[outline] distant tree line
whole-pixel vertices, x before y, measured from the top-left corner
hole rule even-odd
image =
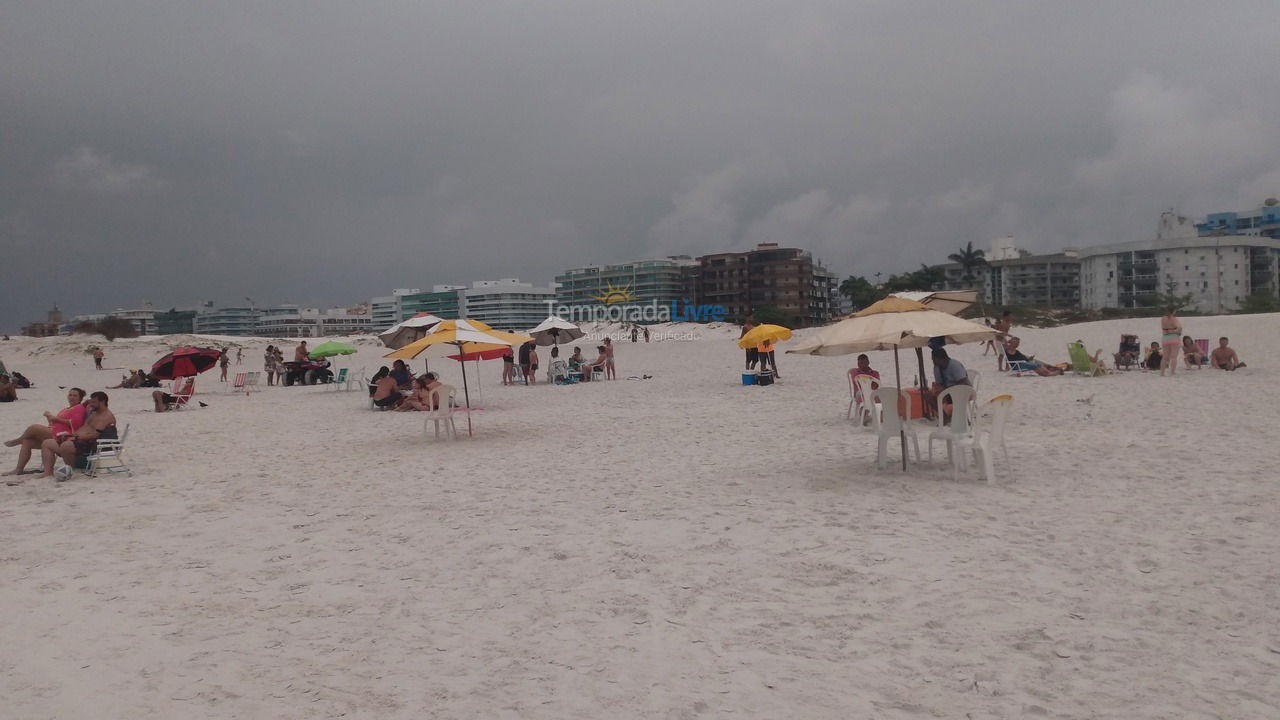
[[[97,321],[82,321],[73,326],[73,332],[81,334],[98,334],[103,336],[109,341],[119,338],[134,338],[140,334],[132,322],[123,318],[115,317],[107,317]]]

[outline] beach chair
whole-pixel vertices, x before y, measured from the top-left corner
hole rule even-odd
[[[994,470],[993,455],[997,446],[1003,454],[1005,465],[1009,465],[1009,457],[1004,435],[1014,398],[1008,394],[995,397],[986,404],[983,415],[990,415],[991,419],[984,424],[982,416],[975,417],[974,432],[968,437],[957,440],[958,451],[962,453],[971,450],[985,480],[991,483],[994,479]]]
[[[1119,346],[1119,350],[1113,355],[1114,364],[1117,369],[1131,369],[1135,366],[1139,365],[1142,355],[1140,342],[1137,335],[1127,334],[1122,334]]]
[[[514,363],[513,368],[512,383],[528,384],[527,378],[525,376],[522,368],[519,363]]]
[[[970,385],[972,389],[970,408],[970,419],[976,416],[978,401],[982,380],[982,376],[981,372],[974,370],[969,370],[967,373]]]
[[[442,384],[430,392],[429,398],[430,403],[435,409],[426,412],[424,420],[424,437],[427,433],[427,423],[434,423],[434,432],[436,439],[440,438],[441,424],[445,427],[446,435],[449,440],[455,440],[457,436],[456,426],[454,419],[454,405],[457,391],[451,386]]]
[[[870,428],[871,415],[879,412],[873,398],[874,389],[872,386],[876,381],[872,376],[864,374],[855,376],[852,368],[849,372],[849,377],[851,388],[851,404],[849,417],[856,420],[860,425]]]
[[[888,457],[888,443],[890,439],[901,439],[900,431],[914,446],[916,462],[921,459],[918,437],[911,423],[903,420],[899,413],[911,406],[910,396],[895,387],[882,386],[872,392],[872,402],[879,403],[882,409],[881,413],[871,412],[872,426],[878,437],[877,460],[877,467],[882,470],[886,468]],[[896,403],[891,410],[890,403]]]
[[[1004,346],[1003,342],[997,342],[996,345],[998,355],[1004,370],[1007,374],[1015,376],[1021,376],[1024,374],[1036,375],[1033,368],[1033,361],[1014,361],[1009,359]]]
[[[605,366],[601,365],[591,367],[591,375],[590,377],[592,382],[607,380],[607,376]]]
[[[246,391],[248,378],[248,372],[239,372],[234,376],[232,384],[228,392],[233,393],[237,393],[242,391]]]
[[[260,381],[261,371],[249,371],[246,381],[246,390],[250,392],[261,392]]]
[[[1068,345],[1069,356],[1071,360],[1073,374],[1093,377],[1103,374],[1103,370],[1099,364],[1094,361],[1085,348],[1080,340]]]
[[[94,451],[87,456],[86,465],[84,472],[85,476],[96,477],[99,473],[114,474],[125,474],[131,476],[131,470],[122,459],[123,448],[131,426],[127,423],[116,439],[98,439]]]
[[[330,388],[335,391],[339,391],[343,390],[344,386],[348,384],[348,380],[349,372],[347,368],[341,368],[333,378],[330,384]]]
[[[547,378],[549,382],[556,384],[570,384],[573,382],[569,375],[569,370],[567,362],[563,360],[557,359],[552,361],[548,370]]]
[[[195,376],[183,378],[174,381],[170,394],[174,398],[165,405],[168,410],[180,410],[188,407],[190,401],[195,394]]]
[[[970,411],[974,395],[973,387],[964,385],[956,385],[939,392],[937,400],[938,404],[937,425],[928,435],[929,462],[933,461],[933,442],[940,439],[946,442],[948,460],[953,469],[953,477],[957,476],[964,463],[963,454],[956,449],[956,442],[971,435],[972,431],[970,424]],[[949,398],[952,410],[950,425],[946,424],[945,414],[942,410]]]

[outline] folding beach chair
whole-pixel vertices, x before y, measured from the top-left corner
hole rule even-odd
[[[1068,345],[1068,350],[1072,365],[1072,372],[1077,375],[1096,376],[1103,374],[1104,372],[1100,364],[1095,362],[1079,340]]]
[[[1208,365],[1210,361],[1209,357],[1210,351],[1209,339],[1195,339],[1194,342],[1202,357],[1201,361],[1201,365]]]
[[[233,377],[233,382],[228,391],[232,393],[238,393],[242,391],[247,391],[248,372],[239,372]]]
[[[122,456],[124,445],[131,426],[127,423],[117,439],[104,438],[97,441],[94,451],[87,456],[87,464],[84,471],[85,476],[96,477],[99,473],[114,474],[126,474],[131,476],[131,470],[123,461]]]
[[[195,378],[192,376],[184,379],[175,380],[170,395],[174,398],[165,406],[170,410],[179,410],[187,407],[190,401],[195,394]]]

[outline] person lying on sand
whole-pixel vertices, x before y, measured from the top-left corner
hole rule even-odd
[[[1247,367],[1240,359],[1235,350],[1229,347],[1227,337],[1221,337],[1219,340],[1219,347],[1215,348],[1210,354],[1210,364],[1214,368],[1230,371],[1240,368]]]
[[[117,438],[115,425],[116,419],[108,407],[108,397],[105,392],[98,391],[90,395],[88,406],[89,416],[85,423],[70,436],[62,439],[52,438],[44,441],[41,446],[43,465],[43,473],[38,477],[52,477],[56,458],[61,457],[69,469],[76,466],[77,456],[84,457],[92,453],[96,446],[99,438]]]
[[[1041,376],[1047,376],[1064,375],[1065,369],[1049,366],[1044,363],[1035,360],[1027,356],[1019,350],[1020,344],[1020,337],[1011,337],[1005,344],[1005,355],[1009,361],[1022,363],[1024,368],[1028,369]]]
[[[44,413],[46,424],[32,424],[18,437],[3,443],[7,447],[20,447],[17,464],[14,470],[2,473],[7,476],[23,474],[33,452],[47,440],[53,438],[66,439],[84,424],[88,409],[84,404],[85,390],[78,388],[71,388],[67,394],[68,407],[54,414],[48,411]]]

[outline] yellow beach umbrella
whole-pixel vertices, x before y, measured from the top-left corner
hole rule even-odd
[[[774,342],[787,340],[792,337],[792,330],[779,325],[763,324],[755,327],[742,336],[738,342],[740,348],[745,349],[754,348],[764,342]]]
[[[406,360],[415,358],[424,353],[433,346],[450,346],[460,353],[477,352],[503,346],[516,346],[533,341],[533,337],[494,330],[483,322],[475,320],[459,319],[440,321],[427,335],[416,341],[383,357]],[[468,423],[468,435],[473,434],[470,413],[469,390],[466,374],[465,362],[461,363]]]

